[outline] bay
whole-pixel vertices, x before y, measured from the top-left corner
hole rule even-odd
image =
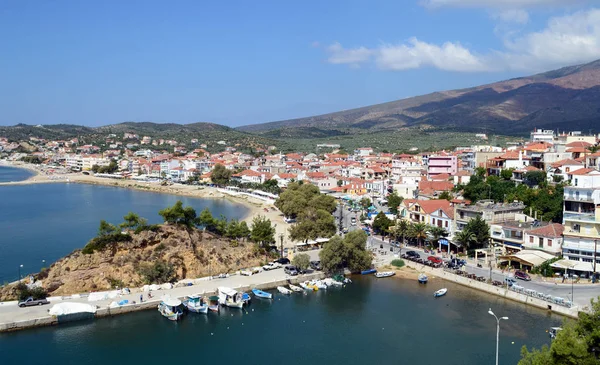
[[[205,208],[209,208],[214,216],[223,215],[230,219],[239,219],[245,217],[249,211],[247,207],[222,199],[202,199],[147,192],[113,187],[63,183],[42,184],[0,186],[0,283],[16,280],[19,274],[19,265],[23,265],[21,275],[37,271],[78,248],[82,248],[97,232],[99,221],[103,219],[116,225],[123,221],[122,217],[130,211],[134,212],[147,219],[151,223],[158,223],[162,221],[157,211],[173,204],[178,200],[195,208],[198,213]]]
[[[0,182],[22,181],[27,179],[34,175],[34,173],[28,170],[24,169],[4,166],[0,166]]]
[[[510,320],[501,322],[500,343],[500,364],[517,364],[521,345],[538,346],[550,343],[546,329],[561,324],[562,318],[543,311],[433,278],[427,285],[419,285],[416,281],[395,278],[380,279],[353,276],[354,282],[344,288],[286,296],[275,293],[273,301],[254,299],[247,311],[225,309],[219,314],[187,314],[180,322],[174,323],[160,316],[156,309],[82,323],[74,323],[0,335],[0,358],[7,364],[37,363],[54,364],[107,364],[205,362],[254,364],[268,363],[292,365],[309,364],[447,364],[467,365],[493,364],[495,360],[496,320],[486,312],[491,308],[499,316],[508,316]],[[432,292],[443,286],[449,289],[447,297],[433,298]]]

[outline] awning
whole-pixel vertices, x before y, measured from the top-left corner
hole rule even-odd
[[[542,251],[532,250],[523,250],[516,253],[509,255],[502,256],[499,258],[506,260],[515,261],[528,266],[537,266],[542,264],[542,263],[555,257],[553,255],[546,253]]]
[[[578,261],[566,259],[562,259],[555,262],[550,265],[551,267],[563,270],[571,270],[585,272],[593,272],[593,263],[589,262]],[[597,273],[599,268],[598,267],[596,271]]]
[[[438,242],[439,244],[447,246],[449,244],[448,240],[444,239],[439,239]]]

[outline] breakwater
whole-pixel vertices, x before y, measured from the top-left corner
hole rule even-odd
[[[434,268],[407,260],[404,260],[406,266],[439,278],[449,281],[471,288],[491,294],[546,310],[565,316],[573,318],[578,318],[579,309],[576,307],[569,308],[561,305],[548,302],[539,298],[532,297],[528,295],[507,289],[505,286],[500,287],[461,276],[438,268]]]

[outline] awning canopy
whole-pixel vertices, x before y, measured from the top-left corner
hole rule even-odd
[[[585,272],[593,272],[593,263],[589,262],[576,261],[567,259],[562,259],[555,262],[550,265],[551,267],[563,270],[571,270]],[[597,268],[596,272],[598,272],[600,268]]]
[[[532,250],[523,250],[510,255],[501,256],[500,258],[504,260],[514,261],[529,266],[537,266],[542,264],[542,263],[555,257],[553,255],[546,253],[542,251]]]

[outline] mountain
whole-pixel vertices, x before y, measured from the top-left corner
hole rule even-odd
[[[322,137],[359,134],[367,132],[390,131],[414,127],[465,132],[484,132],[507,135],[523,135],[535,128],[579,130],[597,129],[600,124],[600,59],[587,64],[567,67],[527,77],[517,78],[471,88],[438,92],[380,104],[310,117],[238,127],[238,130],[276,138],[294,138],[306,136]]]

